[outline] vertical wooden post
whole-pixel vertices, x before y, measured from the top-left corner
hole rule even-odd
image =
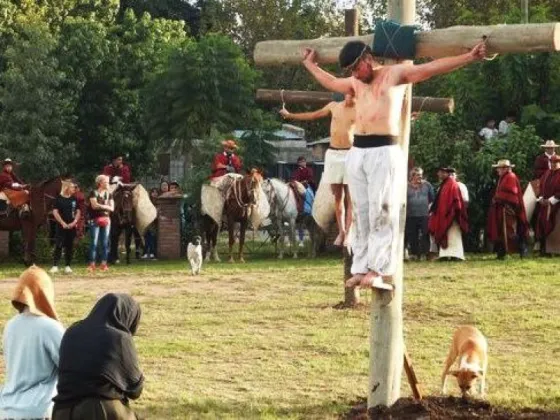
[[[349,288],[345,286],[345,282],[352,277],[351,270],[352,260],[352,256],[347,247],[343,247],[343,253],[344,273],[343,277],[344,293],[344,300],[343,307],[354,307],[358,305],[360,301],[360,293],[358,287],[351,287]],[[345,32],[346,36],[355,36],[359,35],[359,9],[347,9],[345,12]],[[343,220],[346,219],[345,215]]]
[[[397,263],[397,269],[393,280],[394,288],[393,292],[374,292],[375,296],[372,303],[370,341],[370,371],[368,397],[368,408],[380,406],[390,407],[400,398],[400,392],[404,353],[402,308],[403,288],[403,253],[405,218],[406,208],[404,203],[401,210],[398,240]],[[388,17],[402,24],[413,24],[415,19],[415,0],[389,0]],[[412,86],[406,88],[401,117],[401,129],[399,141],[404,153],[404,162],[407,162],[410,130]],[[405,182],[398,188],[405,204],[407,186]]]

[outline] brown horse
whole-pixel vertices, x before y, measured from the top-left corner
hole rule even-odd
[[[141,240],[139,236],[135,231],[136,216],[133,205],[133,191],[139,184],[122,184],[117,188],[113,194],[114,203],[115,207],[111,217],[110,248],[109,262],[113,263],[118,261],[118,246],[120,235],[124,230],[125,234],[126,264],[130,264],[131,242],[133,236],[135,237],[136,257],[139,258],[139,252],[141,245]]]
[[[243,252],[246,232],[252,207],[257,204],[258,197],[258,193],[262,180],[262,175],[254,169],[242,178],[233,179],[226,191],[226,198],[224,204],[224,213],[226,217],[229,237],[229,262],[234,262],[233,251],[233,246],[235,242],[235,225],[239,222],[239,247],[238,258],[240,262],[245,262]],[[205,240],[205,244],[206,252],[213,252],[215,259],[219,261],[216,250],[217,238],[219,231],[219,226],[207,215],[203,217],[203,236]]]
[[[22,230],[24,243],[24,263],[28,266],[36,262],[36,238],[39,227],[46,222],[48,213],[53,208],[56,197],[60,194],[62,186],[62,177],[58,176],[51,179],[32,185],[29,193],[31,212],[28,216],[22,219],[17,210],[11,208],[6,216],[0,216],[0,230],[5,231],[15,231]]]

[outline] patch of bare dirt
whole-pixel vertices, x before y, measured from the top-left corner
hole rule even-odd
[[[501,407],[496,407],[484,401],[466,399],[455,397],[428,397],[419,402],[411,398],[403,398],[397,401],[390,409],[384,408],[372,408],[368,414],[365,400],[357,402],[349,412],[341,417],[345,420],[365,420],[369,419],[384,420],[418,420],[483,419],[501,420],[520,419],[560,419],[560,412],[548,412],[528,409],[515,412]]]

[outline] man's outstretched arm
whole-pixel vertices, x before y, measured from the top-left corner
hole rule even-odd
[[[315,61],[316,52],[312,49],[307,48],[302,52],[304,59],[302,63],[306,68],[323,87],[331,91],[342,93],[344,94],[351,93],[352,87],[351,78],[338,78],[329,73],[318,66]]]
[[[460,55],[451,57],[441,58],[425,64],[415,65],[404,65],[400,66],[400,72],[397,84],[401,84],[418,83],[429,79],[434,76],[451,72],[473,62],[481,60],[486,56],[486,46],[483,41],[474,47],[470,52]]]
[[[284,108],[280,110],[280,113],[284,119],[303,121],[315,120],[328,117],[330,114],[330,107],[332,103],[330,103],[321,109],[315,111],[309,112],[295,113],[291,113]]]

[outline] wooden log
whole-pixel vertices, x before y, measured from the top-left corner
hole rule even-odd
[[[414,397],[418,401],[422,399],[422,394],[420,385],[415,373],[411,360],[408,354],[405,349],[404,356],[404,367],[406,375]]]
[[[551,23],[503,25],[479,26],[458,26],[421,32],[417,34],[416,58],[435,58],[462,54],[469,50],[486,36],[488,54],[548,52],[560,51],[560,23]],[[285,64],[298,65],[302,62],[301,51],[304,47],[316,48],[318,54],[317,61],[321,64],[330,64],[337,63],[340,49],[350,40],[360,40],[369,45],[373,45],[374,34],[359,36],[324,38],[309,40],[271,40],[257,43],[254,52],[254,60],[256,65],[263,66],[273,66]]]
[[[368,410],[377,407],[390,407],[400,398],[401,382],[403,366],[404,349],[402,304],[403,298],[403,261],[407,184],[403,182],[398,193],[401,197],[401,203],[398,238],[392,239],[398,241],[396,256],[397,265],[393,280],[393,291],[375,291],[372,303],[371,313],[369,381],[368,392]],[[407,85],[401,112],[401,124],[399,136],[399,143],[403,150],[404,163],[408,160],[408,153],[411,124],[411,113],[412,85]],[[388,0],[388,14],[390,19],[406,25],[414,24],[416,8],[415,0]]]
[[[334,95],[330,92],[306,91],[280,90],[258,89],[256,95],[256,100],[262,102],[280,103],[284,102],[287,104],[305,104],[322,106],[334,100]],[[453,98],[417,97],[412,97],[412,112],[454,113],[454,102]]]
[[[343,246],[343,275],[344,297],[344,307],[355,307],[359,305],[360,299],[360,287],[346,287],[346,281],[352,277],[351,269],[353,256],[347,247]],[[345,34],[349,36],[354,35],[359,35],[359,20],[360,14],[358,9],[347,9],[345,12]],[[346,214],[343,215],[343,220],[346,220]]]

